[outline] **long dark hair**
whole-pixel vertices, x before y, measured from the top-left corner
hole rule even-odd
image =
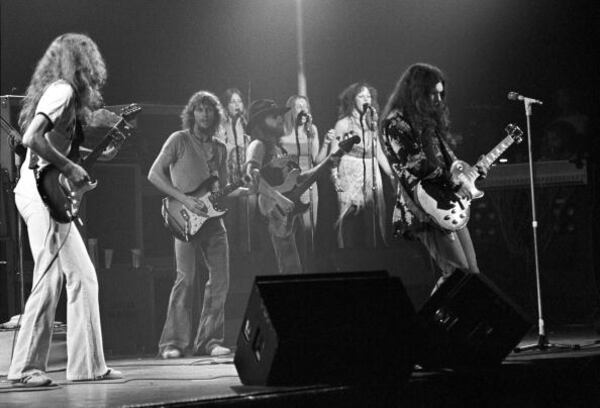
[[[237,94],[240,98],[241,99],[243,104],[244,104],[244,109],[243,113],[245,117],[246,115],[246,110],[247,112],[246,106],[243,95],[239,89],[237,88],[227,88],[222,95],[221,99],[225,116],[228,117],[230,116],[228,109],[228,106],[233,96],[233,95]]]
[[[410,124],[420,131],[428,126],[435,126],[446,136],[450,125],[448,108],[445,102],[446,90],[446,82],[444,74],[440,69],[432,65],[424,63],[416,63],[406,69],[396,84],[381,115],[382,121],[394,110],[400,111]],[[430,95],[435,87],[440,82],[445,86],[441,96],[442,101],[438,103],[432,103]]]
[[[379,109],[377,98],[378,97],[377,90],[367,82],[361,81],[362,82],[357,82],[350,85],[342,91],[338,97],[339,101],[338,112],[338,119],[341,119],[352,114],[353,110],[355,107],[355,98],[361,91],[364,88],[368,89],[371,95],[371,104],[375,111]]]
[[[30,83],[27,89],[19,119],[20,128],[24,131],[32,120],[38,103],[42,95],[48,86],[54,82],[61,79],[66,81],[74,87],[77,95],[77,114],[82,120],[89,109],[101,106],[102,102],[100,91],[106,80],[107,75],[106,66],[97,46],[93,40],[84,34],[74,33],[66,33],[58,37],[53,41],[37,64]]]
[[[203,104],[211,107],[215,110],[214,122],[208,130],[209,135],[214,135],[217,130],[221,125],[221,122],[224,114],[222,106],[217,96],[210,92],[206,91],[199,91],[192,95],[186,106],[181,113],[182,124],[182,128],[188,130],[193,130],[195,123],[194,110]]]

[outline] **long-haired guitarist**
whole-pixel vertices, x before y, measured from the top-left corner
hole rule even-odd
[[[170,297],[166,319],[159,343],[159,352],[163,358],[178,358],[188,351],[197,354],[222,355],[230,353],[230,349],[224,346],[224,308],[229,285],[229,245],[225,226],[222,218],[216,217],[207,220],[192,239],[175,238],[174,245],[177,273]],[[161,191],[184,205],[185,210],[200,215],[207,211],[205,203],[192,193],[214,175],[223,186],[227,180],[227,152],[225,144],[215,137],[221,123],[223,112],[219,99],[211,92],[199,91],[192,95],[182,113],[182,129],[169,136],[149,171],[148,180]],[[195,338],[192,338],[192,310],[198,264],[197,260],[203,260],[210,276],[205,286],[203,306]]]
[[[447,194],[458,197],[471,198],[469,190],[463,185],[453,183],[450,176],[450,167],[456,157],[447,143],[450,122],[448,108],[445,102],[446,92],[446,81],[441,69],[428,64],[418,63],[410,66],[399,79],[382,113],[383,120],[381,126],[386,153],[399,181],[398,185],[397,200],[394,210],[393,219],[397,233],[407,238],[417,239],[423,243],[443,273],[434,290],[458,268],[473,273],[479,273],[475,252],[469,232],[466,227],[454,232],[444,231],[438,227],[419,205],[415,198],[415,189],[420,181],[429,180],[437,182]],[[482,165],[477,168],[482,175],[486,174],[490,166]]]
[[[75,162],[83,136],[81,130],[87,122],[101,122],[109,126],[119,119],[104,109],[94,117],[90,112],[102,104],[100,90],[106,79],[107,74],[104,61],[94,41],[85,35],[70,33],[58,36],[50,45],[36,67],[27,91],[19,122],[24,132],[23,143],[29,150],[20,171],[20,178],[15,190],[15,203],[27,226],[30,246],[34,261],[33,286],[24,311],[8,375],[9,380],[19,381],[26,386],[42,386],[51,384],[51,380],[45,373],[56,308],[64,280],[66,279],[67,300],[67,359],[66,378],[70,380],[121,379],[121,372],[107,368],[103,352],[98,297],[98,287],[95,270],[79,232],[71,223],[59,223],[53,220],[38,191],[36,184],[36,173],[46,166],[54,165],[75,185],[86,183],[89,178],[87,172]],[[114,157],[117,151],[114,146],[104,151],[105,160]]]

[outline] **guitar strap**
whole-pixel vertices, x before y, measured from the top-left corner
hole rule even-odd
[[[449,149],[445,141],[438,131],[436,131],[436,136],[438,139],[440,147],[446,166],[446,170],[449,171],[454,160],[452,158],[449,152]]]
[[[83,142],[85,138],[82,125],[80,120],[77,117],[75,121],[74,137],[72,142],[70,151],[67,157],[73,161],[78,162],[81,157],[79,148]]]

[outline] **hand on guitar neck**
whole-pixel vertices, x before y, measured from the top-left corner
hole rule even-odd
[[[474,198],[473,193],[473,189],[472,185],[468,182],[462,182],[457,186],[457,190],[455,193],[458,198],[463,199],[471,200]],[[477,163],[473,166],[476,170],[480,178],[485,178],[489,172],[491,163],[487,161],[485,155],[481,155],[479,158]]]

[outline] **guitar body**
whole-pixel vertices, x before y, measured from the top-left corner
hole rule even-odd
[[[294,208],[291,214],[294,215],[303,213],[309,208],[309,204],[301,201],[301,197],[304,192],[298,188],[298,178],[302,172],[298,169],[294,169],[288,173],[283,183],[272,188],[274,190],[282,194],[294,203]],[[280,210],[277,201],[268,195],[260,195],[258,200],[259,208],[264,215],[268,214],[274,211]]]
[[[270,220],[269,227],[272,232],[279,236],[288,236],[292,229],[294,217],[299,214],[303,213],[309,209],[310,204],[301,201],[301,197],[304,193],[316,180],[321,174],[329,169],[332,157],[340,157],[350,151],[354,145],[360,142],[360,136],[355,136],[339,143],[339,149],[318,165],[307,171],[308,174],[303,181],[298,181],[302,173],[300,169],[286,165],[291,160],[284,158],[277,159],[273,163],[277,163],[284,173],[284,181],[280,184],[276,186],[270,186],[261,178],[259,186],[259,190],[258,203],[260,212]],[[294,205],[290,209],[284,209],[280,199],[282,196]]]
[[[416,202],[431,218],[440,228],[449,231],[456,231],[465,227],[469,220],[471,200],[481,198],[485,194],[474,185],[480,175],[476,166],[472,166],[461,160],[455,160],[450,167],[450,176],[452,184],[465,186],[471,194],[472,199],[459,198],[449,186],[451,184],[436,180],[421,180],[415,188],[414,198]],[[514,142],[520,143],[522,132],[517,126],[509,124],[505,130],[508,135],[480,161],[490,165]]]
[[[470,217],[470,210],[471,200],[464,198],[460,198],[445,185],[436,181],[424,180],[416,185],[415,194],[415,198],[417,202],[426,213],[428,213],[438,226],[445,230],[452,231],[456,231],[465,227]],[[473,199],[481,198],[484,193],[475,186],[475,180],[471,176],[473,168],[464,161],[456,160],[451,167],[451,177],[454,184],[461,183],[466,186],[471,193]]]
[[[97,187],[97,180],[89,181],[83,185],[75,186],[53,165],[49,165],[40,170],[36,171],[36,183],[39,194],[54,220],[60,223],[69,223],[77,218],[84,195]],[[78,163],[88,172],[106,147],[112,142],[119,146],[129,137],[132,127],[126,120],[132,119],[141,109],[140,105],[132,104],[122,109],[121,118],[108,132],[104,138],[84,160]]]
[[[77,218],[83,197],[85,193],[94,189],[97,187],[97,181],[92,182],[88,181],[86,184],[76,187],[53,165],[49,165],[36,173],[36,180],[38,191],[43,201],[49,209],[50,214],[53,219],[60,223],[68,223]]]
[[[224,216],[229,211],[221,206],[220,199],[233,191],[244,183],[240,182],[228,186],[222,191],[214,192],[211,190],[218,178],[213,176],[205,181],[193,192],[188,195],[194,196],[203,208],[202,214],[198,214],[191,211],[181,202],[171,197],[163,197],[161,211],[165,225],[175,237],[183,241],[188,242],[192,240],[208,220]]]
[[[299,169],[293,169],[286,177],[284,183],[272,188],[290,200],[293,204],[293,209],[289,211],[284,210],[277,200],[272,195],[262,194],[258,194],[258,204],[260,212],[271,220],[270,225],[271,230],[278,236],[287,236],[291,232],[293,225],[293,220],[296,215],[301,214],[308,210],[311,204],[302,202],[300,198],[304,191],[300,191],[298,187],[297,180],[301,173]]]

